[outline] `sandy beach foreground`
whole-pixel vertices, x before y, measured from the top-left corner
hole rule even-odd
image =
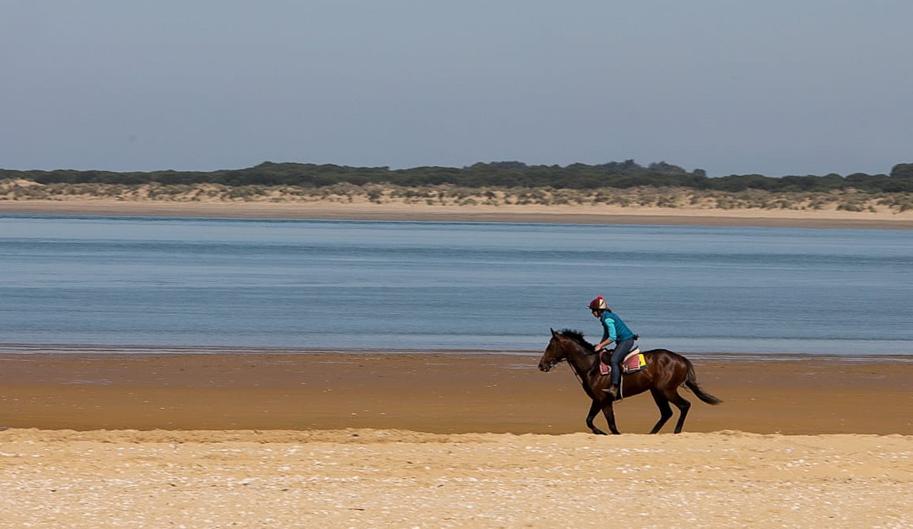
[[[537,355],[318,353],[107,354],[75,352],[0,355],[0,425],[11,428],[0,433],[0,528],[347,527],[912,527],[913,522],[913,364],[908,357],[861,361],[797,356],[775,362],[714,355],[693,358],[701,384],[725,402],[711,408],[684,391],[694,403],[684,435],[597,436],[582,432],[587,401],[567,368],[544,374],[536,369]],[[618,404],[619,425],[624,432],[645,432],[658,416],[650,397],[639,396]]]
[[[913,437],[856,435],[790,436],[727,432],[673,436],[632,436],[474,434],[444,435],[391,430],[281,431],[95,431],[91,432],[12,430],[0,433],[0,527],[93,528],[120,527],[320,527],[324,528],[419,527],[897,527],[913,527]]]

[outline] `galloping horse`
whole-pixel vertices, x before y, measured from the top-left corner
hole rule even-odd
[[[643,353],[647,363],[645,368],[637,372],[623,376],[622,384],[624,397],[631,396],[650,390],[661,415],[650,433],[657,433],[673,414],[669,403],[674,404],[681,411],[674,432],[680,434],[691,403],[678,394],[677,388],[684,384],[702,401],[714,405],[722,402],[717,398],[703,391],[697,382],[692,363],[683,356],[665,349],[654,349]],[[563,360],[567,360],[581,382],[584,391],[593,400],[585,422],[594,434],[606,435],[592,423],[594,418],[601,409],[613,434],[619,434],[615,421],[612,398],[603,390],[610,384],[610,377],[600,375],[598,367],[599,357],[592,345],[585,340],[580,332],[566,329],[559,332],[552,330],[552,337],[539,363],[539,370],[546,372]]]

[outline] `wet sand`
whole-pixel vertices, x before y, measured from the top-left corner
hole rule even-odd
[[[566,365],[546,374],[536,370],[537,355],[276,353],[242,354],[95,354],[83,351],[60,354],[0,354],[0,424],[11,428],[0,433],[0,528],[88,528],[359,527],[736,527],[913,527],[913,357],[859,361],[802,357],[776,361],[745,360],[716,355],[692,357],[702,386],[725,401],[710,407],[684,391],[693,404],[684,435],[596,436],[583,432],[587,401]],[[651,399],[643,394],[619,403],[617,411],[622,432],[645,432],[658,416]]]
[[[566,363],[546,374],[537,370],[538,355],[412,353],[404,354],[341,353],[173,354],[93,354],[85,352],[58,354],[0,354],[0,427],[91,430],[98,429],[323,429],[356,428],[398,429],[440,433],[569,433],[585,431],[584,419],[589,403]],[[698,378],[704,389],[725,401],[721,406],[707,406],[683,388],[682,394],[693,403],[685,430],[692,432],[731,430],[759,433],[807,434],[856,433],[913,435],[913,357],[864,361],[796,356],[789,360],[744,360],[710,355],[694,357]],[[616,413],[621,432],[647,432],[659,416],[650,395],[638,395],[617,404]]]
[[[66,199],[62,200],[0,200],[0,214],[46,214],[124,216],[160,216],[214,218],[311,219],[397,221],[502,222],[577,224],[623,224],[842,228],[874,228],[913,229],[913,211],[898,213],[888,211],[868,212],[839,211],[835,209],[813,210],[665,208],[655,207],[507,205],[497,206],[433,206],[401,203],[379,204],[362,201],[351,204],[326,201],[288,202],[212,202],[123,201],[108,199]]]

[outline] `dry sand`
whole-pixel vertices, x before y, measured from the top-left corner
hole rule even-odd
[[[727,432],[673,436],[632,436],[472,434],[445,435],[386,430],[291,432],[212,431],[88,432],[13,430],[0,433],[0,528],[94,528],[318,527],[322,528],[421,527],[763,527],[896,528],[913,526],[913,437],[852,435],[790,436]]]
[[[898,213],[887,210],[855,212],[832,209],[808,210],[674,208],[575,205],[557,206],[533,205],[471,206],[432,206],[421,204],[390,203],[376,204],[363,200],[351,204],[331,201],[271,202],[236,202],[214,201],[187,202],[146,200],[137,201],[74,198],[59,200],[0,200],[0,213],[64,214],[85,215],[205,217],[210,218],[278,218],[422,221],[523,222],[602,224],[710,225],[715,226],[786,226],[820,228],[884,228],[913,229],[913,211]]]
[[[872,361],[799,357],[783,361],[738,360],[721,356],[694,357],[701,385],[726,401],[712,408],[683,391],[694,403],[684,435],[596,436],[583,432],[587,401],[566,365],[548,374],[536,370],[537,355],[397,354],[89,354],[84,351],[64,354],[0,354],[0,424],[15,428],[0,433],[0,527],[97,528],[319,527],[323,529],[386,527],[913,527],[913,363],[909,356]],[[645,432],[658,416],[651,399],[641,394],[618,405],[619,425],[624,432]]]

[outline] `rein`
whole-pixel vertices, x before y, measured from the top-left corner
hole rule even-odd
[[[566,354],[566,360],[565,360],[575,377],[584,389],[586,391],[588,386],[581,375],[579,374],[570,360],[570,356]],[[587,356],[590,356],[585,352],[583,353]],[[598,353],[592,353],[598,356]]]
[[[585,387],[584,381],[577,371],[569,361],[567,363],[571,371],[581,384],[581,385]]]

